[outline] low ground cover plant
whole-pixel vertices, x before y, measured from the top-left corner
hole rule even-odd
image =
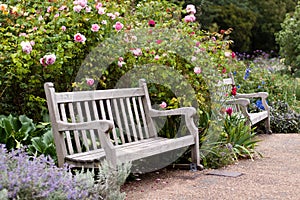
[[[104,162],[100,168],[96,180],[94,172],[88,171],[76,171],[72,174],[67,165],[65,168],[57,168],[53,160],[44,156],[30,156],[26,153],[24,148],[8,152],[4,145],[0,144],[0,173],[1,177],[0,182],[0,199],[62,199],[110,199],[112,200],[125,198],[125,194],[120,192],[120,187],[126,179],[130,171],[130,163],[119,167],[117,171],[112,170],[107,162]]]

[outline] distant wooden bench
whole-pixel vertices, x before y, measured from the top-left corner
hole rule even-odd
[[[192,107],[187,107],[170,110],[152,110],[147,87],[145,80],[140,80],[139,87],[135,88],[100,90],[65,92],[55,92],[53,83],[46,83],[44,85],[56,148],[58,159],[58,164],[61,168],[65,162],[76,167],[82,167],[91,168],[98,167],[99,163],[105,158],[115,167],[118,164],[136,160],[143,158],[186,147],[191,147],[191,154],[193,165],[200,167],[199,144],[198,129],[194,123],[193,117],[196,113],[196,109]],[[185,123],[189,133],[181,137],[173,138],[164,138],[158,136],[153,120],[154,117],[169,116],[172,115],[182,115],[185,119]]]
[[[251,125],[255,125],[257,123],[261,121],[265,121],[265,129],[266,133],[272,133],[271,129],[270,128],[270,108],[268,105],[266,100],[268,96],[268,92],[256,92],[258,93],[253,93],[241,94],[237,93],[234,97],[235,98],[227,99],[225,103],[226,105],[230,105],[235,111],[241,111],[244,116],[247,120],[247,123]],[[225,93],[230,95],[232,87],[236,85],[235,84],[234,78],[232,73],[229,73],[229,78],[223,79],[222,87],[223,93],[222,95],[225,95]],[[250,103],[250,98],[260,98],[264,107],[264,110],[260,110],[260,112],[250,112],[248,111],[248,107]]]

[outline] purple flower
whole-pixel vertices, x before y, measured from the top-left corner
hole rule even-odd
[[[56,56],[53,54],[49,54],[51,55],[46,55],[45,58],[46,61],[45,61],[47,65],[51,65],[54,64],[55,60],[56,62]]]
[[[23,40],[20,45],[21,45],[22,49],[22,51],[26,53],[26,54],[30,54],[30,53],[32,50],[32,46],[30,42],[28,41],[24,42]]]

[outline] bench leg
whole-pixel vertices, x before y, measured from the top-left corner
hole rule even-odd
[[[270,128],[270,117],[268,117],[267,119],[266,117],[265,123],[266,133],[268,134],[272,134],[272,132]]]
[[[196,146],[198,145],[193,145],[191,148],[191,152],[192,162],[196,164],[198,169],[201,170],[205,169],[204,168],[200,163],[200,158],[199,147]]]

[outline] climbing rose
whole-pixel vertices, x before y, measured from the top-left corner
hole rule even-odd
[[[86,81],[87,85],[92,86],[94,83],[94,79],[88,78],[90,79],[86,79]]]
[[[49,54],[51,55],[46,55],[44,56],[45,60],[45,62],[48,66],[49,65],[55,64],[54,63],[56,60],[56,56],[53,54]]]
[[[78,33],[74,35],[74,38],[75,42],[82,42],[82,43],[86,41],[86,37],[83,35],[79,33]]]
[[[154,20],[149,20],[148,25],[151,27],[155,27],[155,23],[156,24]]]
[[[105,14],[105,8],[101,7],[99,7],[98,10],[98,14],[102,15]]]
[[[186,9],[187,13],[190,13],[195,14],[196,12],[195,6],[190,4],[188,5],[187,5]]]
[[[112,27],[114,27],[116,31],[120,31],[124,26],[122,23],[118,22],[116,22],[116,24]]]
[[[92,31],[95,32],[99,31],[100,26],[97,24],[93,24],[91,28]]]
[[[234,97],[237,93],[237,89],[236,86],[235,87],[233,84],[231,93]]]
[[[166,102],[162,102],[160,105],[161,108],[166,108],[167,107],[167,103]]]
[[[194,70],[195,75],[196,74],[200,74],[202,71],[200,67],[195,67]]]
[[[22,49],[22,51],[26,53],[26,54],[30,54],[30,53],[32,50],[32,46],[30,42],[26,41],[27,42],[22,41],[20,45],[21,45]]]
[[[197,19],[196,18],[193,14],[189,14],[191,15],[188,15],[184,17],[184,20],[187,24],[189,22],[193,22]]]

